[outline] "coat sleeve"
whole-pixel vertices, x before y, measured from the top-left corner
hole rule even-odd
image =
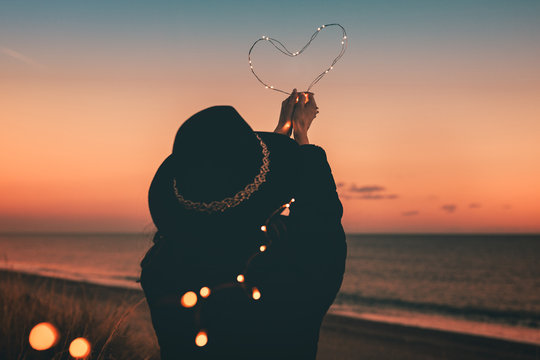
[[[338,195],[334,179],[324,151],[321,147],[314,145],[301,145],[300,150],[300,166],[295,193],[295,202],[291,205],[290,220],[292,226],[291,239],[295,244],[296,256],[303,271],[306,285],[314,290],[311,294],[312,298],[317,298],[328,307],[333,302],[342,282],[345,269],[345,261],[347,249],[345,234],[341,222],[343,208]]]

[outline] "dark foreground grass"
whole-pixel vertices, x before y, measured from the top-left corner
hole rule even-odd
[[[91,343],[92,349],[88,359],[159,359],[159,352],[149,319],[141,319],[141,315],[147,314],[146,305],[142,292],[111,288],[104,292],[102,287],[87,284],[33,276],[9,271],[0,271],[0,360],[21,359],[72,359],[68,351],[70,342],[77,337],[84,337]],[[49,350],[37,351],[31,348],[28,339],[31,329],[40,322],[50,322],[59,330],[59,342]]]
[[[159,359],[159,352],[147,305],[140,290],[119,288],[12,272],[0,270],[0,360],[24,359],[70,359],[68,352],[69,343],[76,337],[86,337],[92,345],[92,351],[88,359],[117,359],[122,360]],[[320,335],[317,360],[485,360],[540,360],[540,346],[452,332],[426,329],[383,323],[328,314],[324,320]],[[28,336],[31,328],[39,322],[51,322],[59,329],[60,341],[49,351],[39,352],[29,347]]]

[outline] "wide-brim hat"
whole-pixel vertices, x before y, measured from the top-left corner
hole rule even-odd
[[[232,106],[214,106],[196,113],[183,123],[177,132],[172,152],[159,167],[154,177],[149,190],[149,207],[154,224],[161,233],[175,233],[189,231],[200,231],[209,226],[233,227],[253,223],[262,223],[276,209],[293,197],[297,179],[299,144],[289,137],[281,134],[266,132],[255,132]]]

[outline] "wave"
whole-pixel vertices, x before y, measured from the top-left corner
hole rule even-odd
[[[14,264],[13,263],[8,266],[3,266],[0,263],[0,268],[45,276],[65,279],[99,284],[109,286],[140,289],[140,285],[138,283],[139,277],[131,274],[125,273],[87,271],[83,272],[70,269],[61,268],[53,266],[46,266],[20,263]]]
[[[444,304],[421,302],[416,302],[399,299],[372,297],[367,297],[351,293],[340,292],[337,297],[335,303],[337,305],[343,305],[362,306],[380,308],[391,308],[426,313],[430,313],[455,317],[463,317],[471,320],[480,321],[498,322],[506,324],[532,328],[540,328],[540,313],[521,310],[503,310],[474,307],[457,307]]]

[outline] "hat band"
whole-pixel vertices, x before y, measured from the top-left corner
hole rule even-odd
[[[244,201],[250,198],[251,195],[259,189],[260,185],[266,181],[266,176],[269,171],[269,155],[270,153],[267,146],[256,132],[255,135],[261,143],[263,158],[259,173],[255,177],[252,183],[246,185],[244,189],[238,192],[234,196],[218,201],[213,201],[209,203],[203,202],[195,202],[184,198],[179,192],[177,187],[176,178],[173,178],[173,187],[175,195],[180,203],[188,210],[194,210],[200,212],[212,213],[217,212],[223,212],[230,208],[236,207]]]

